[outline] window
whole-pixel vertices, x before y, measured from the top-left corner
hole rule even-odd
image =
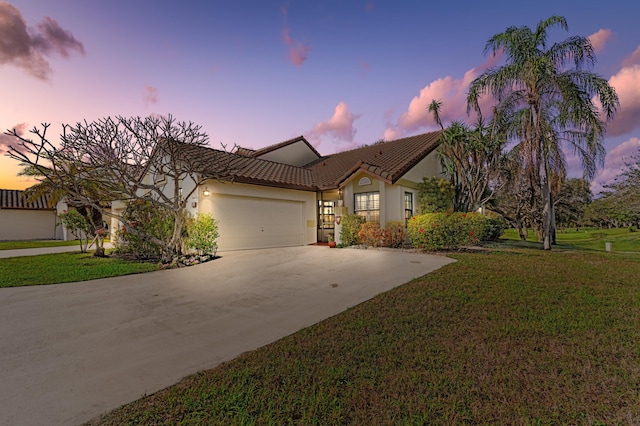
[[[359,193],[354,195],[355,199],[354,207],[355,214],[366,218],[367,222],[379,223],[380,219],[380,214],[379,210],[380,201],[379,192],[369,192],[365,193]]]
[[[361,186],[371,185],[371,179],[368,177],[363,177],[359,180],[358,185]]]
[[[405,192],[404,195],[404,199],[405,221],[405,226],[406,228],[408,224],[408,220],[413,216],[413,193],[409,192]]]
[[[334,229],[335,217],[335,201],[327,201],[319,200],[318,203],[319,220],[318,222],[321,229]]]

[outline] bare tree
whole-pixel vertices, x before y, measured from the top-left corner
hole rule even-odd
[[[232,165],[237,162],[237,156],[224,151],[203,148],[208,145],[208,136],[196,124],[176,121],[172,116],[164,117],[128,118],[119,116],[114,118],[109,117],[90,122],[80,122],[73,126],[64,124],[59,144],[51,143],[47,137],[48,124],[43,124],[41,129],[34,127],[30,132],[37,137],[34,141],[9,130],[6,134],[15,137],[16,144],[10,146],[7,155],[33,171],[40,181],[52,189],[61,191],[76,203],[96,209],[107,217],[113,217],[121,221],[127,232],[140,233],[139,229],[122,220],[122,216],[112,211],[107,205],[116,200],[127,202],[146,200],[168,213],[173,219],[173,231],[170,239],[161,239],[154,235],[145,235],[149,240],[162,247],[162,261],[170,261],[180,253],[186,218],[185,213],[188,200],[207,179],[232,180]]]

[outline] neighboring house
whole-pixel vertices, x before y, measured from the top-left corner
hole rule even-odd
[[[49,196],[42,196],[33,201],[27,202],[23,195],[25,191],[17,190],[8,190],[0,189],[0,240],[40,240],[63,239],[65,234],[62,225],[59,225],[58,211],[56,207],[49,207]]]
[[[209,213],[219,221],[220,236],[218,242],[220,250],[229,250],[304,245],[326,240],[331,236],[340,241],[340,217],[348,213],[355,213],[383,226],[390,221],[404,221],[417,212],[418,183],[425,177],[440,176],[442,169],[435,151],[440,142],[441,131],[376,144],[322,157],[303,136],[257,150],[239,148],[233,153],[183,143],[182,155],[185,161],[196,161],[202,164],[201,177],[216,176],[221,172],[215,168],[226,167],[233,171],[232,183],[209,179],[189,198],[188,209],[191,214]],[[194,183],[182,182],[183,192],[193,188]]]

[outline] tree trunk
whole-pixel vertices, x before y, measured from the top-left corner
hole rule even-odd
[[[551,191],[549,177],[549,168],[547,154],[545,149],[544,142],[542,135],[539,135],[539,154],[541,158],[539,158],[540,167],[541,187],[543,205],[542,220],[542,241],[544,250],[551,250],[551,218],[552,214],[551,195]]]
[[[518,229],[519,236],[521,241],[526,241],[528,236],[526,226],[519,225],[517,229]]]
[[[550,190],[549,199],[550,197],[550,232],[551,244],[553,245],[557,245],[557,228],[556,223],[555,206],[553,198],[553,195]]]

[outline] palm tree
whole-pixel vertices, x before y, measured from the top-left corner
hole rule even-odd
[[[565,162],[562,146],[566,143],[581,159],[585,178],[592,179],[598,166],[603,164],[605,152],[602,143],[607,121],[613,118],[619,104],[617,94],[605,79],[590,71],[595,62],[593,47],[587,37],[573,36],[547,47],[548,30],[556,26],[567,31],[568,27],[565,17],[553,16],[540,22],[534,30],[528,27],[510,27],[490,38],[485,47],[485,53],[490,52],[495,56],[501,52],[505,55],[506,63],[502,66],[488,69],[471,83],[467,100],[469,112],[474,109],[480,114],[478,100],[485,95],[492,95],[498,103],[497,113],[507,118],[507,134],[520,145],[521,160],[535,169],[542,196],[543,239],[544,249],[551,249],[554,216],[550,179],[552,174],[560,178],[564,178]],[[593,100],[594,96],[598,98],[601,108],[597,107]]]
[[[445,174],[450,180],[455,190],[453,205],[453,210],[466,212],[478,210],[493,198],[495,190],[492,186],[502,155],[504,140],[496,130],[498,127],[494,121],[486,125],[481,116],[472,127],[461,121],[452,121],[445,130],[440,116],[443,103],[439,100],[433,99],[427,109],[433,116],[436,123],[443,129],[442,142],[439,148],[440,159]]]

